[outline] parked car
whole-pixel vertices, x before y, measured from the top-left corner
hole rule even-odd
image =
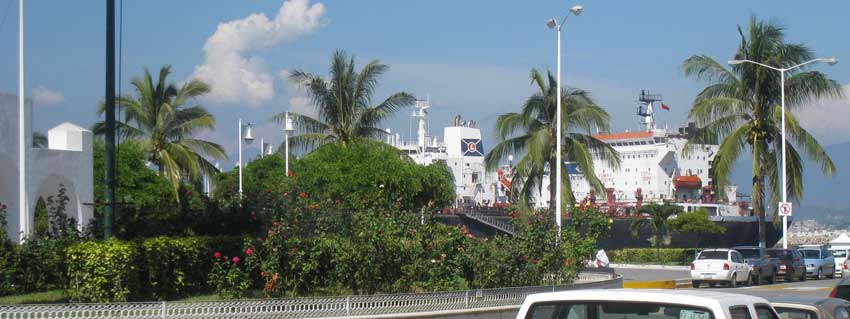
[[[850,301],[835,298],[809,297],[798,296],[796,297],[785,297],[769,298],[772,305],[779,315],[781,319],[846,319],[850,318]]]
[[[796,280],[804,281],[806,278],[806,266],[804,262],[802,254],[797,249],[784,249],[778,248],[776,249],[768,249],[768,253],[770,256],[779,260],[779,267],[777,271],[777,276],[782,277],[784,281],[788,282]]]
[[[740,282],[749,286],[752,282],[749,266],[744,261],[742,256],[738,251],[726,249],[707,249],[700,252],[693,263],[690,266],[690,270],[693,288],[699,288],[702,283],[707,282],[712,288],[718,283],[726,283],[731,287],[736,287]]]
[[[843,277],[834,288],[829,295],[829,297],[834,298],[838,298],[850,301],[850,277]]]
[[[754,246],[739,246],[731,248],[740,252],[745,261],[750,267],[750,271],[754,284],[761,285],[765,280],[769,283],[775,283],[779,266],[779,260],[770,256],[765,248]]]
[[[594,290],[576,290],[528,295],[517,313],[516,319],[592,319],[615,318],[689,319],[737,319],[744,318],[779,319],[778,315],[768,301],[759,297],[747,295],[694,290],[688,291],[653,290],[613,289],[598,289]]]
[[[845,259],[841,266],[841,277],[843,278],[847,278],[849,275],[850,277],[850,270],[848,270],[848,260]]]
[[[806,268],[806,272],[808,276],[812,276],[817,279],[824,279],[825,276],[831,279],[835,278],[836,271],[835,273],[836,266],[832,251],[821,245],[803,245],[798,248],[803,255]]]
[[[839,249],[831,249],[833,254],[834,260],[836,266],[835,273],[837,275],[843,276],[842,271],[842,269],[847,269],[843,267],[843,265],[846,260],[848,254],[848,250],[843,248]]]

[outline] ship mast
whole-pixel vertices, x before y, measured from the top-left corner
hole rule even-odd
[[[641,90],[641,93],[639,97],[639,102],[641,103],[638,107],[637,115],[644,118],[644,123],[646,131],[651,131],[655,129],[654,115],[653,104],[655,102],[662,101],[662,98],[660,94],[650,94],[644,90]]]
[[[429,98],[423,100],[416,100],[415,105],[416,110],[415,117],[418,117],[418,132],[417,130],[418,137],[417,139],[419,151],[424,153],[426,146],[426,125],[427,109],[430,108]]]

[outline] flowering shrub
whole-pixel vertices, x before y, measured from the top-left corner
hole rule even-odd
[[[210,285],[214,287],[220,298],[225,299],[238,299],[244,297],[247,290],[250,286],[250,280],[248,272],[242,269],[241,260],[238,256],[229,257],[217,251],[211,256],[214,260],[213,266],[210,272],[208,281]]]

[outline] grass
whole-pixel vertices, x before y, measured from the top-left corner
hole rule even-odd
[[[32,293],[28,294],[15,295],[0,297],[0,304],[33,304],[56,303],[68,303],[69,297],[65,295],[64,290],[58,289],[56,290],[52,290],[45,292]]]

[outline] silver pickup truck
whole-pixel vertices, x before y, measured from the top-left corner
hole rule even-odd
[[[797,248],[803,255],[806,268],[806,272],[808,276],[818,279],[823,279],[827,277],[831,279],[835,278],[835,260],[831,251],[822,245],[803,245]]]

